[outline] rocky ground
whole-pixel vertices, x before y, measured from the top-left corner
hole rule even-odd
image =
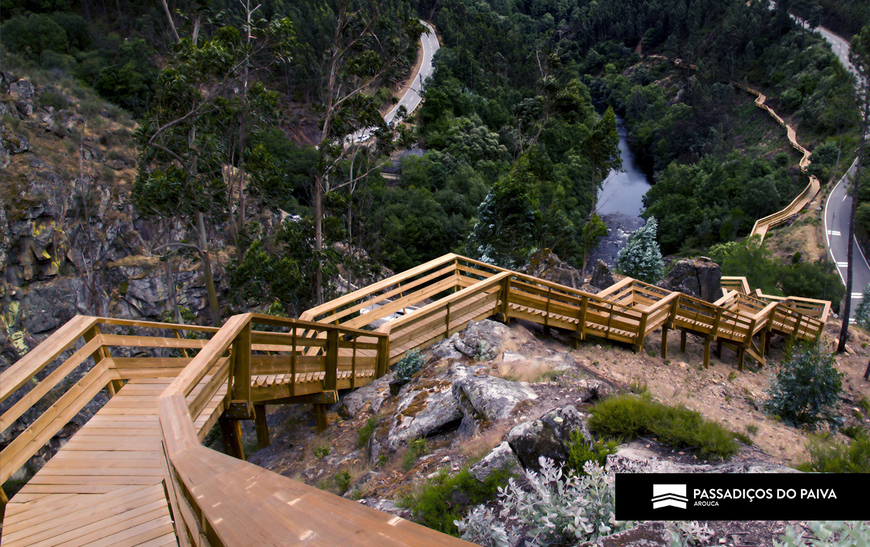
[[[582,428],[589,404],[611,392],[648,390],[659,401],[684,405],[751,439],[729,463],[701,461],[690,451],[661,446],[654,438],[642,439],[620,448],[620,457],[640,461],[658,471],[687,470],[729,472],[745,471],[784,472],[807,458],[805,448],[811,434],[783,425],[759,410],[783,343],[777,339],[767,367],[749,366],[738,372],[734,355],[725,350],[721,359],[713,357],[709,369],[701,367],[702,345],[690,336],[686,353],[679,352],[679,336],[670,337],[668,360],[660,357],[660,340],[651,335],[643,352],[636,354],[629,348],[595,339],[584,341],[577,350],[571,348],[565,335],[555,331],[546,336],[538,325],[516,322],[509,327],[486,320],[425,351],[426,366],[412,381],[391,394],[391,375],[345,397],[330,413],[330,428],[316,435],[311,410],[302,406],[270,408],[269,422],[273,437],[271,447],[252,454],[251,461],[277,472],[403,516],[411,515],[394,504],[443,468],[452,474],[480,458],[517,461],[531,467],[540,453],[564,459],[560,449],[571,428]],[[837,361],[844,376],[844,392],[840,412],[852,422],[870,428],[870,423],[859,402],[870,398],[870,388],[861,378],[866,362],[866,336],[857,333],[851,344],[858,349]],[[709,523],[713,536],[709,544],[733,545],[770,545],[787,523]],[[358,444],[360,432],[368,422],[376,425],[369,441]],[[835,325],[831,324],[822,341],[832,344]],[[425,443],[410,443],[416,438],[425,438]]]

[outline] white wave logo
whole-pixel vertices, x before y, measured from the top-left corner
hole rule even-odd
[[[686,484],[653,484],[653,498],[652,496],[653,509],[671,506],[677,508],[686,509],[688,501],[687,494],[687,488]]]

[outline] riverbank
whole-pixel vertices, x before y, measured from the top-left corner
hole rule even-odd
[[[608,230],[607,235],[601,238],[598,245],[592,253],[589,263],[593,264],[599,259],[605,262],[609,267],[614,268],[619,251],[624,247],[629,236],[636,230],[645,224],[645,220],[639,217],[617,212],[600,215]]]

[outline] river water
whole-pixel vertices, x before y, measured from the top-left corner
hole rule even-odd
[[[642,197],[651,187],[650,180],[637,161],[630,149],[627,136],[627,131],[621,118],[617,117],[620,154],[624,171],[611,171],[599,192],[597,208],[599,214],[608,228],[608,234],[601,238],[597,247],[591,254],[591,263],[594,264],[596,259],[601,259],[611,267],[615,266],[618,253],[625,245],[629,235],[645,223],[640,214],[643,208]]]
[[[597,208],[599,215],[603,216],[614,213],[619,213],[630,216],[639,217],[643,208],[642,197],[651,187],[648,177],[636,160],[629,147],[627,132],[622,119],[617,117],[617,127],[619,135],[619,148],[623,166],[623,171],[611,171],[605,180],[599,194]]]

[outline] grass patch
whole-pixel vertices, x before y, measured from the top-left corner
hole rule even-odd
[[[430,448],[428,443],[425,438],[420,438],[410,441],[405,452],[402,463],[402,467],[405,472],[409,472],[417,460],[424,455],[429,452]]]
[[[726,459],[737,453],[738,449],[734,433],[714,422],[705,420],[699,413],[682,407],[672,407],[654,401],[648,396],[639,396],[627,394],[606,399],[591,408],[592,415],[589,421],[590,428],[600,435],[613,438],[633,439],[641,435],[649,434],[654,436],[662,443],[676,447],[683,447],[695,449],[700,457],[713,460]]]
[[[377,425],[377,418],[371,417],[358,431],[355,445],[357,449],[361,449],[367,445]]]
[[[606,441],[601,439],[594,441],[592,445],[588,445],[579,430],[575,430],[572,434],[570,442],[568,446],[568,458],[567,467],[574,470],[576,474],[581,476],[586,474],[583,467],[587,461],[596,461],[601,467],[605,466],[607,456],[616,453],[619,442],[616,440],[608,440]]]
[[[411,510],[415,521],[428,527],[458,537],[458,529],[454,523],[463,519],[471,508],[477,505],[495,499],[499,487],[506,484],[510,474],[507,470],[496,471],[483,483],[472,477],[467,467],[452,477],[444,470],[420,487],[417,491],[402,498],[400,505]]]
[[[809,442],[807,448],[810,455],[810,461],[796,466],[799,470],[807,472],[838,473],[870,473],[870,435],[862,432],[856,436],[847,446],[833,442],[831,434],[827,433],[819,435]]]

